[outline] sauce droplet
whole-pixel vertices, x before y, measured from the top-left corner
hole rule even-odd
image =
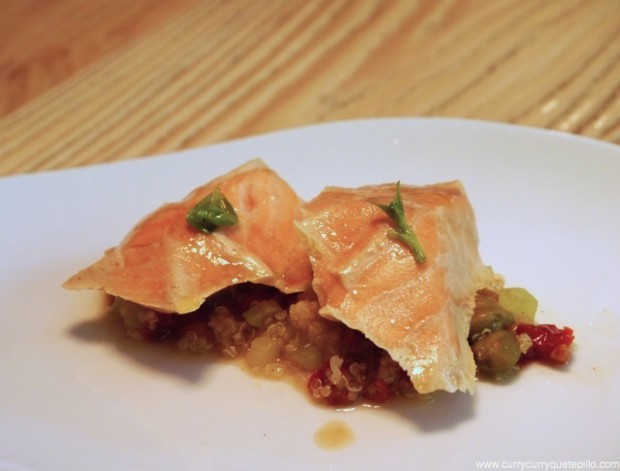
[[[353,443],[355,439],[355,436],[351,428],[345,423],[341,421],[330,421],[318,429],[314,435],[314,442],[322,448],[333,450],[343,448]]]

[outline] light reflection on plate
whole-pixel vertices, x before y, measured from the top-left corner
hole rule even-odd
[[[165,156],[87,168],[0,179],[3,225],[0,248],[2,263],[0,329],[0,469],[272,469],[281,467],[343,469],[411,468],[474,469],[477,461],[617,460],[616,432],[620,426],[620,373],[619,369],[620,281],[620,148],[612,145],[560,133],[471,121],[436,119],[385,119],[334,123],[270,134]],[[179,199],[196,186],[258,155],[276,170],[306,199],[314,196],[326,185],[352,186],[398,180],[413,184],[462,179],[477,213],[483,259],[506,277],[508,285],[526,286],[539,297],[541,308],[538,320],[572,326],[577,336],[574,362],[564,369],[530,366],[516,380],[504,385],[480,383],[476,396],[439,394],[430,401],[392,407],[337,411],[316,407],[289,386],[250,378],[233,366],[212,364],[124,338],[117,325],[101,317],[100,297],[93,293],[64,292],[60,287],[63,280],[117,242],[138,219],[164,202]],[[334,420],[349,426],[356,440],[338,451],[319,448],[313,438],[318,429]]]

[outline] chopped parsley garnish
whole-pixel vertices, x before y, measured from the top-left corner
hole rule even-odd
[[[210,233],[214,231],[219,227],[235,225],[238,221],[238,217],[232,205],[221,192],[219,187],[209,194],[186,213],[186,221],[195,228],[203,232]]]
[[[407,222],[405,218],[404,208],[400,192],[400,180],[396,185],[396,197],[388,204],[375,204],[385,212],[395,225],[395,229],[388,231],[388,236],[405,244],[412,251],[415,261],[421,264],[426,262],[426,256],[417,237],[412,228]]]

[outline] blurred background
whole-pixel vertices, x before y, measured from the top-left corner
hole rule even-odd
[[[0,0],[0,176],[72,167],[158,154],[271,131],[336,120],[391,116],[406,117],[435,116],[479,119],[535,126],[620,143],[620,2],[616,0],[60,0]]]

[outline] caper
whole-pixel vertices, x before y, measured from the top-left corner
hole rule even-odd
[[[495,309],[489,310],[475,310],[471,320],[469,336],[471,340],[473,340],[485,333],[497,331],[504,329],[514,324],[515,320],[513,315],[509,312],[495,305]]]
[[[498,330],[483,336],[473,343],[472,348],[476,364],[481,372],[488,374],[495,375],[506,372],[514,367],[517,363],[521,354],[517,337],[511,330]]]

